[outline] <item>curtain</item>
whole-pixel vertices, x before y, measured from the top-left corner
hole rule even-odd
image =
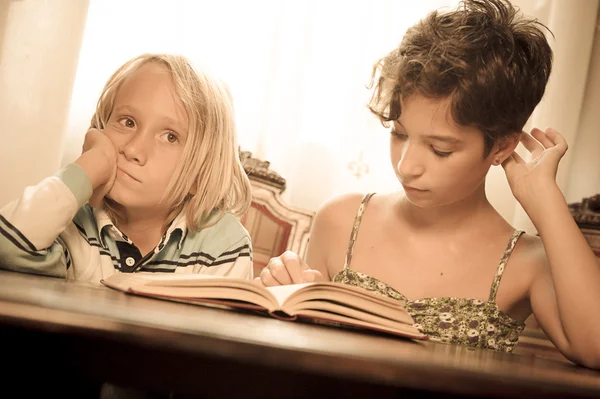
[[[0,135],[3,144],[0,148],[0,207],[21,195],[25,186],[35,184],[56,171],[60,166],[61,143],[67,123],[67,118],[88,7],[88,0],[68,0],[38,1],[0,0]]]
[[[597,110],[600,106],[600,102],[597,93],[600,79],[598,67],[598,43],[596,39],[596,49],[595,60],[591,59],[594,39],[597,35],[598,11],[599,0],[582,0],[570,2],[546,0],[529,2],[525,4],[539,6],[540,18],[554,34],[554,38],[550,37],[549,41],[555,53],[553,69],[545,95],[531,117],[527,127],[537,127],[543,129],[553,127],[563,135],[571,148],[562,160],[558,171],[557,182],[568,202],[580,201],[583,196],[600,192],[600,144],[598,128],[600,120]],[[520,205],[516,203],[512,220],[515,227],[523,229],[530,233],[536,233],[535,228]],[[593,60],[595,68],[589,68]]]
[[[272,168],[287,178],[288,186],[283,198],[290,204],[313,210],[333,195],[351,191],[394,191],[400,189],[389,160],[389,134],[365,107],[370,95],[367,89],[374,63],[398,44],[405,30],[435,8],[454,8],[459,1],[433,0],[414,2],[387,0],[325,0],[185,1],[91,0],[73,93],[64,145],[63,164],[79,156],[81,144],[101,88],[112,72],[128,59],[144,52],[173,52],[185,55],[196,65],[210,70],[225,80],[233,93],[240,146],[258,157],[271,162]],[[515,0],[525,14],[538,18],[554,32],[556,39],[549,38],[556,52],[555,67],[545,97],[527,125],[541,127],[554,126],[564,134],[573,148],[561,165],[559,184],[565,193],[569,188],[569,166],[579,172],[592,168],[598,186],[600,166],[589,148],[590,142],[597,143],[598,113],[584,106],[584,97],[599,103],[598,93],[585,94],[599,0],[562,1],[558,0]],[[492,168],[488,178],[487,191],[491,202],[507,220],[531,231],[527,217],[513,198],[501,168]],[[591,190],[589,179],[579,179],[572,187],[574,195]],[[580,114],[585,120],[585,134],[579,132]],[[598,87],[600,77],[589,72],[591,81]]]
[[[273,169],[287,178],[289,184],[283,198],[291,204],[314,210],[330,196],[347,191],[394,190],[400,188],[389,162],[388,133],[365,107],[370,95],[367,89],[374,63],[399,43],[405,30],[432,9],[456,5],[457,1],[430,0],[415,2],[401,2],[393,0],[362,0],[349,2],[344,0],[234,1],[141,1],[91,0],[72,100],[62,163],[69,162],[76,158],[101,88],[112,72],[128,59],[143,52],[173,52],[185,55],[195,64],[218,75],[229,84],[234,98],[240,146],[256,156],[270,161]]]

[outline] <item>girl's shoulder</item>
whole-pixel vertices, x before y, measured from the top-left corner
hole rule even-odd
[[[546,256],[545,249],[543,243],[541,239],[538,235],[523,233],[520,237],[518,242],[519,244],[521,255],[525,257],[531,258],[531,260],[543,260]]]
[[[359,212],[371,215],[389,213],[389,209],[393,207],[397,203],[399,198],[397,193],[376,194],[374,193],[346,193],[332,198],[323,203],[316,213],[315,219],[325,222],[329,225],[341,225],[353,224],[356,217]]]
[[[512,262],[518,264],[521,272],[529,271],[532,276],[544,271],[549,267],[547,257],[543,243],[540,237],[533,234],[523,233],[519,238],[511,257]]]
[[[331,198],[324,202],[318,209],[315,216],[315,224],[325,224],[331,226],[336,226],[352,223],[365,196],[365,193],[345,193]]]
[[[358,214],[368,215],[362,217],[379,219],[378,215],[380,216],[388,213],[390,207],[397,199],[394,194],[387,194],[361,193],[355,192],[353,193],[347,193],[333,197],[322,204],[317,211],[315,217],[314,224],[320,228],[324,227],[328,230],[342,230],[345,232],[352,227]]]

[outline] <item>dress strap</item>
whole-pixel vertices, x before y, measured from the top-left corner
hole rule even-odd
[[[353,251],[354,245],[356,241],[360,224],[362,219],[363,214],[367,204],[370,199],[375,193],[368,193],[364,195],[364,196],[358,209],[354,222],[349,242],[345,260],[344,269],[349,268],[351,262]]]
[[[490,290],[489,301],[491,302],[495,302],[498,288],[506,265],[508,261],[510,256],[513,251],[520,236],[525,232],[521,230],[515,230],[511,236],[508,243],[506,248],[500,261]]]

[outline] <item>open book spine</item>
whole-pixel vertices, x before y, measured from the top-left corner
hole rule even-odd
[[[290,315],[280,310],[275,310],[277,311],[272,311],[268,312],[271,316],[280,320],[289,321],[294,321],[298,319],[298,317],[294,315]]]

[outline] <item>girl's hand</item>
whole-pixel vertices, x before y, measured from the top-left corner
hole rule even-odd
[[[271,258],[268,264],[254,280],[256,284],[269,287],[274,286],[305,283],[324,281],[323,275],[317,270],[312,269],[301,259],[299,255],[291,251],[287,251],[277,257]]]
[[[556,176],[559,163],[568,148],[567,142],[556,130],[549,128],[544,132],[534,127],[530,134],[523,132],[521,136],[520,141],[531,154],[532,158],[529,162],[525,162],[515,151],[502,163],[511,189],[516,199],[525,207],[525,203],[536,203],[544,194],[547,189],[556,185]]]
[[[97,207],[101,204],[103,199],[109,192],[112,188],[116,177],[117,167],[117,151],[111,140],[99,129],[90,129],[86,134],[82,150],[82,155],[74,162],[85,170],[92,184],[93,192],[89,202],[90,206]]]

